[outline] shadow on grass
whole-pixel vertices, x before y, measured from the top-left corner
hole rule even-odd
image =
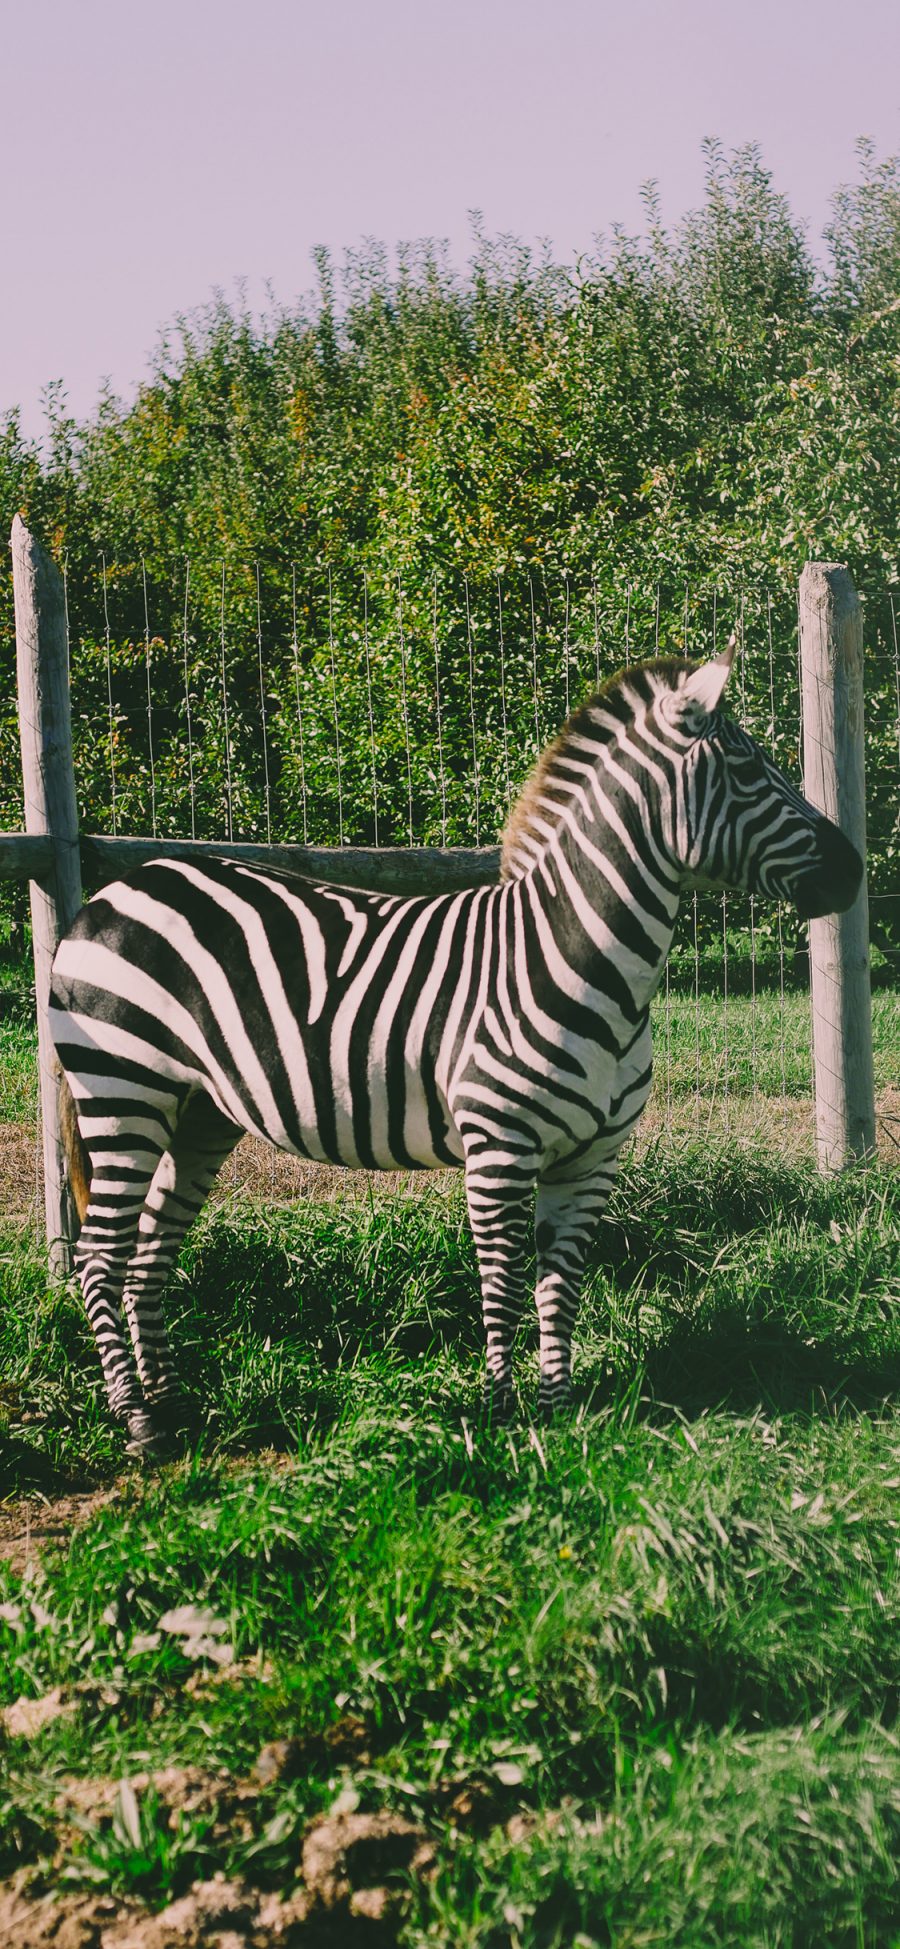
[[[893,1344],[877,1350],[848,1340],[812,1344],[784,1321],[749,1321],[736,1311],[670,1333],[659,1345],[637,1347],[614,1343],[582,1366],[575,1399],[590,1412],[602,1411],[632,1395],[637,1419],[717,1410],[746,1415],[759,1410],[771,1417],[788,1414],[875,1413],[900,1396],[900,1350]],[[394,1379],[377,1371],[385,1354],[345,1367],[310,1358],[306,1344],[284,1345],[280,1386],[250,1389],[241,1402],[231,1401],[210,1368],[194,1393],[210,1414],[198,1448],[255,1456],[267,1451],[296,1454],[299,1443],[325,1439],[364,1392],[394,1397],[409,1381],[409,1411],[435,1416],[435,1399],[426,1401],[430,1365],[418,1345],[406,1347],[395,1340],[390,1361]],[[69,1430],[61,1430],[50,1411],[30,1432],[17,1427],[0,1433],[0,1498],[31,1493],[48,1498],[101,1485],[121,1471],[124,1457],[114,1430],[86,1451]],[[439,1411],[452,1421],[472,1413],[473,1391],[461,1379],[458,1389],[445,1378]],[[533,1375],[523,1393],[522,1417],[532,1413]],[[481,1358],[472,1356],[472,1379],[480,1389]]]
[[[662,1344],[642,1350],[638,1366],[630,1377],[624,1359],[580,1389],[580,1397],[593,1407],[606,1406],[640,1377],[640,1414],[667,1406],[692,1416],[715,1408],[746,1414],[760,1409],[769,1415],[846,1411],[871,1414],[900,1396],[900,1349],[893,1345],[875,1351],[852,1341],[811,1343],[785,1321],[750,1322],[737,1311],[719,1315],[713,1323],[670,1334]]]
[[[0,1431],[0,1501],[13,1494],[22,1494],[31,1491],[44,1496],[72,1487],[71,1474],[60,1470],[41,1446],[17,1435]]]

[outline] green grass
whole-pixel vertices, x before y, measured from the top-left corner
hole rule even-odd
[[[24,1003],[12,1014],[0,1019],[0,1123],[19,1123],[36,1119],[38,1111],[37,1036],[32,1013]]]
[[[900,1177],[883,1170],[828,1181],[763,1149],[656,1142],[628,1162],[589,1280],[580,1330],[575,1415],[550,1431],[529,1425],[537,1373],[530,1321],[519,1352],[520,1416],[508,1431],[480,1421],[481,1342],[474,1257],[459,1192],[268,1210],[237,1201],[204,1218],[184,1254],[170,1309],[182,1375],[209,1418],[196,1449],[156,1478],[132,1477],[30,1577],[0,1572],[0,1705],[59,1692],[65,1708],[33,1741],[9,1736],[0,1751],[0,1867],[29,1866],[39,1886],[83,1885],[139,1894],[152,1905],[219,1868],[264,1885],[291,1886],[308,1822],[334,1804],[396,1810],[422,1824],[436,1849],[432,1873],[412,1880],[398,1938],[405,1944],[541,1949],[573,1944],[885,1944],[900,1941],[898,1678],[900,1490]],[[39,1250],[18,1234],[0,1256],[0,1350],[7,1487],[45,1496],[114,1477],[121,1452],[103,1410],[97,1366],[75,1297],[48,1294]],[[173,1820],[155,1788],[126,1784],[168,1765],[203,1767],[210,1798]],[[126,1781],[115,1803],[76,1822],[61,1809],[63,1781]],[[240,1797],[262,1746],[287,1738],[291,1764]],[[160,1622],[193,1605],[198,1633]],[[216,1676],[216,1644],[237,1660]]]
[[[728,1090],[736,1095],[808,1096],[812,1087],[810,1005],[806,992],[761,991],[754,999],[744,995],[701,995],[698,1005],[692,995],[672,992],[667,1002],[664,990],[657,998],[653,1010],[656,1083],[658,1092],[685,1095],[699,1087],[705,1101],[713,1091],[721,1098]],[[877,1089],[896,1083],[900,1072],[900,996],[893,990],[876,990],[872,997],[873,1059]]]

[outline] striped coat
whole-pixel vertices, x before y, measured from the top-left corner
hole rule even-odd
[[[847,904],[858,888],[862,864],[840,833],[807,804],[769,758],[717,709],[729,658],[695,669],[676,659],[637,667],[612,682],[572,718],[542,759],[507,828],[502,885],[434,897],[400,898],[321,885],[238,861],[155,861],[103,891],[81,911],[53,966],[51,1025],[74,1105],[68,1124],[73,1180],[83,1170],[82,1227],[75,1256],[114,1411],[126,1420],[134,1447],[152,1447],[179,1406],[159,1300],[179,1245],[226,1155],[248,1130],[302,1156],[363,1168],[462,1166],[481,1273],[490,1405],[499,1414],[510,1407],[512,1339],[521,1314],[533,1225],[536,1249],[542,1404],[547,1410],[568,1398],[573,1323],[587,1250],[651,1083],[649,1005],[661,977],[684,888],[700,877],[794,899],[806,913]]]

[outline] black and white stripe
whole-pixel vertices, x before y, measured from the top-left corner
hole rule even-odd
[[[848,905],[858,887],[862,863],[843,837],[807,803],[757,745],[716,710],[730,659],[696,668],[675,660],[642,665],[614,680],[575,715],[543,758],[509,821],[500,886],[427,898],[399,898],[321,885],[235,861],[157,860],[104,890],[83,908],[55,960],[50,1021],[90,1162],[90,1192],[76,1259],[113,1409],[128,1421],[136,1444],[151,1442],[178,1393],[159,1302],[181,1240],[238,1137],[249,1131],[299,1155],[354,1167],[462,1165],[481,1272],[490,1398],[498,1411],[510,1405],[512,1339],[521,1314],[532,1224],[536,1246],[542,1406],[567,1398],[573,1325],[587,1248],[651,1084],[649,1006],[664,967],[684,886],[710,881],[793,899],[807,914]]]

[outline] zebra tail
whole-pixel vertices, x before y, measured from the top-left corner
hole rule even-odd
[[[59,1077],[58,1100],[59,1127],[66,1160],[68,1182],[78,1217],[79,1227],[83,1224],[88,1208],[91,1178],[90,1160],[79,1129],[75,1101],[66,1077],[63,1072]]]

